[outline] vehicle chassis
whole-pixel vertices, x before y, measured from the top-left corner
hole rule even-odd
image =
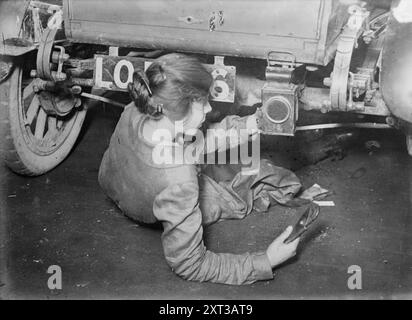
[[[385,11],[372,18],[369,11],[361,5],[352,5],[347,8],[348,18],[324,55],[323,65],[301,62],[293,52],[271,50],[266,53],[265,79],[261,79],[255,74],[242,74],[242,66],[226,65],[225,56],[200,52],[189,52],[209,61],[213,58],[213,63],[205,63],[205,67],[211,72],[214,82],[210,90],[210,99],[214,101],[249,105],[261,103],[260,130],[265,134],[293,136],[296,131],[337,127],[347,125],[374,128],[409,128],[408,124],[393,116],[387,107],[380,91],[379,74],[381,67],[385,31],[390,11]],[[12,72],[15,61],[13,57],[26,56],[35,53],[35,62],[29,72],[32,81],[30,85],[46,115],[50,117],[62,118],[86,106],[82,101],[93,99],[121,107],[125,105],[95,92],[119,91],[124,93],[135,69],[146,69],[153,59],[165,52],[168,48],[155,47],[151,50],[122,47],[103,39],[86,46],[87,58],[77,55],[78,48],[86,45],[66,38],[63,23],[69,21],[64,8],[36,1],[30,1],[24,16],[23,34],[3,41],[3,46],[0,50],[1,60],[1,81],[5,81]],[[312,125],[300,127],[296,125],[299,115],[299,110],[316,110],[325,113],[335,111],[378,116],[382,116],[385,121],[379,123],[333,124]],[[306,80],[308,76],[330,69],[332,69],[317,86],[309,86]],[[365,55],[354,70],[352,62],[354,50],[360,45],[364,46]],[[209,32],[213,33],[222,20],[209,20]],[[47,170],[33,170],[32,174],[41,174]],[[187,15],[185,22],[194,18]],[[244,57],[244,63],[248,64],[248,57]]]

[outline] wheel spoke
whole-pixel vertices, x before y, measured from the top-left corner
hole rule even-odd
[[[25,100],[32,94],[34,94],[34,89],[33,91],[34,82],[36,81],[31,81],[33,82],[29,82],[31,83],[25,87],[23,91],[23,100]]]
[[[57,130],[57,121],[56,117],[50,116],[48,118],[48,131],[52,133],[55,133]]]
[[[57,121],[56,117],[50,116],[48,116],[47,119],[47,132],[44,136],[43,141],[45,141],[45,142],[50,144],[48,145],[54,146],[56,145],[55,140],[56,140],[58,131],[56,125],[57,127]]]
[[[52,140],[58,131],[56,126],[57,124],[57,122],[56,117],[52,116],[48,116],[47,119],[48,128],[47,132],[44,137],[44,140]]]
[[[44,132],[46,123],[47,115],[45,111],[41,108],[40,107],[39,115],[38,113],[37,119],[35,131],[35,137],[42,140]]]
[[[34,95],[34,96],[30,104],[26,114],[27,124],[30,125],[33,121],[35,117],[38,112],[40,105],[39,100],[37,95]]]
[[[57,129],[60,130],[62,128],[63,124],[63,120],[57,120]]]

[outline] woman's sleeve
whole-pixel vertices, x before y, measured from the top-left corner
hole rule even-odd
[[[208,129],[205,136],[205,154],[217,151],[221,152],[247,142],[249,138],[249,136],[253,134],[253,130],[250,130],[251,122],[256,122],[255,118],[251,116],[240,117],[235,115],[231,115],[224,118],[221,122],[217,123],[213,123],[209,125]]]
[[[226,284],[249,284],[259,280],[273,279],[273,273],[266,252],[240,254],[214,253],[206,249],[203,240],[202,213],[199,208],[198,198],[199,192],[198,184],[194,182],[187,182],[170,186],[160,193],[156,198],[153,206],[154,214],[158,220],[162,222],[164,229],[162,236],[162,241],[164,252],[167,262],[174,272],[186,280],[199,281],[208,281]]]

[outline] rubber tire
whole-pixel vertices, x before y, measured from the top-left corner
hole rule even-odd
[[[48,155],[39,155],[35,153],[27,146],[22,133],[19,121],[19,113],[20,96],[22,91],[20,87],[20,78],[22,71],[21,66],[15,65],[14,69],[8,79],[0,84],[0,137],[1,141],[0,146],[0,157],[9,168],[16,173],[27,176],[36,176],[41,175],[51,170],[61,163],[68,155],[76,141],[79,134],[86,115],[86,109],[78,111],[77,117],[70,132],[62,145],[52,153]]]
[[[406,137],[406,144],[407,150],[409,155],[412,156],[412,134],[407,134]]]

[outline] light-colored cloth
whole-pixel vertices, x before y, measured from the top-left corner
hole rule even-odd
[[[158,165],[154,163],[152,157],[153,146],[142,137],[142,124],[147,117],[138,112],[136,108],[129,106],[124,111],[110,141],[110,145],[103,158],[99,173],[99,182],[104,191],[119,207],[126,215],[138,221],[149,223],[160,221],[163,226],[162,243],[166,261],[176,274],[185,279],[197,281],[208,281],[227,284],[249,284],[259,280],[273,279],[273,275],[269,261],[265,252],[246,253],[242,254],[214,253],[206,248],[203,241],[203,227],[220,220],[243,218],[251,212],[254,206],[261,211],[266,210],[271,201],[284,203],[291,199],[301,188],[299,180],[292,172],[275,166],[267,160],[262,160],[259,173],[255,175],[243,175],[235,170],[231,172],[232,176],[228,179],[219,181],[212,178],[213,166],[206,166],[204,171],[199,170],[199,165]],[[245,123],[238,118],[232,116],[233,122],[240,127]],[[225,119],[224,128],[233,128]]]

